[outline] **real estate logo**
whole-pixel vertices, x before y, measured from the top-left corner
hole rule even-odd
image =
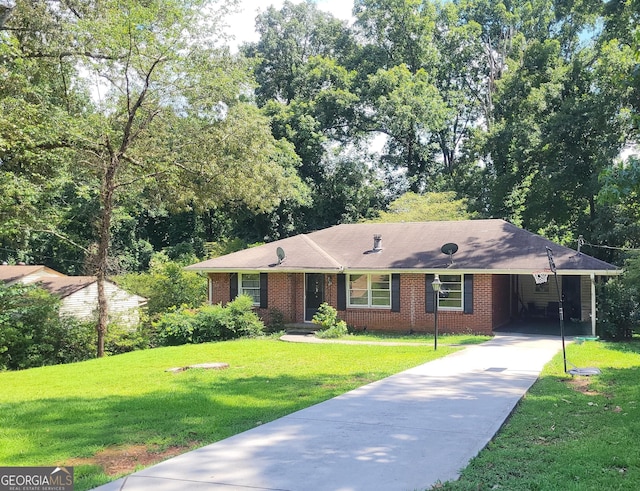
[[[0,467],[0,491],[73,491],[74,481],[74,476],[73,467]]]

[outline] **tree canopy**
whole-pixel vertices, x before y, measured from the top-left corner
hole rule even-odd
[[[211,243],[245,243],[268,241],[337,224],[367,220],[413,220],[497,217],[570,245],[582,234],[594,248],[593,255],[623,264],[626,250],[639,247],[637,157],[621,158],[621,152],[637,145],[640,116],[640,35],[638,2],[576,2],[457,0],[354,0],[352,26],[322,11],[311,1],[266,8],[256,19],[257,40],[234,53],[225,45],[224,16],[235,7],[233,0],[118,0],[92,1],[16,0],[14,8],[2,14],[0,33],[0,260],[44,263],[69,274],[96,273],[101,283],[108,274],[145,271],[154,252],[180,247],[204,258]],[[104,334],[106,318],[103,314],[97,331]],[[100,312],[109,310],[103,298]]]

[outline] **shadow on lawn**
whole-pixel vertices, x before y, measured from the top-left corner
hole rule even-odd
[[[65,461],[43,462],[43,455],[70,460],[74,458],[90,458],[105,447],[144,444],[160,449],[171,446],[193,446],[194,442],[204,445],[230,436],[344,392],[345,378],[338,382],[335,375],[327,374],[319,377],[259,376],[244,379],[214,378],[200,370],[193,370],[175,375],[171,390],[152,392],[134,396],[117,396],[93,399],[80,397],[52,398],[2,406],[4,415],[10,423],[10,431],[27,436],[32,445],[16,450],[15,455],[7,455],[7,459],[25,465],[60,465]],[[350,375],[354,387],[368,382],[366,374]]]
[[[625,353],[636,354],[640,354],[640,337],[635,337],[631,340],[619,341],[603,341],[606,345],[607,349],[619,351]]]

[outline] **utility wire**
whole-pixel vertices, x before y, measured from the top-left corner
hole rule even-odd
[[[584,245],[596,248],[615,250],[625,251],[638,252],[640,251],[640,248],[619,247],[603,245],[598,245],[587,243],[586,242],[582,245]]]

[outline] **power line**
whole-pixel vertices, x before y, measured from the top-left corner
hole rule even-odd
[[[582,245],[585,245],[596,248],[615,250],[625,251],[636,252],[640,252],[640,248],[619,247],[603,245],[598,245],[587,243],[586,242]]]

